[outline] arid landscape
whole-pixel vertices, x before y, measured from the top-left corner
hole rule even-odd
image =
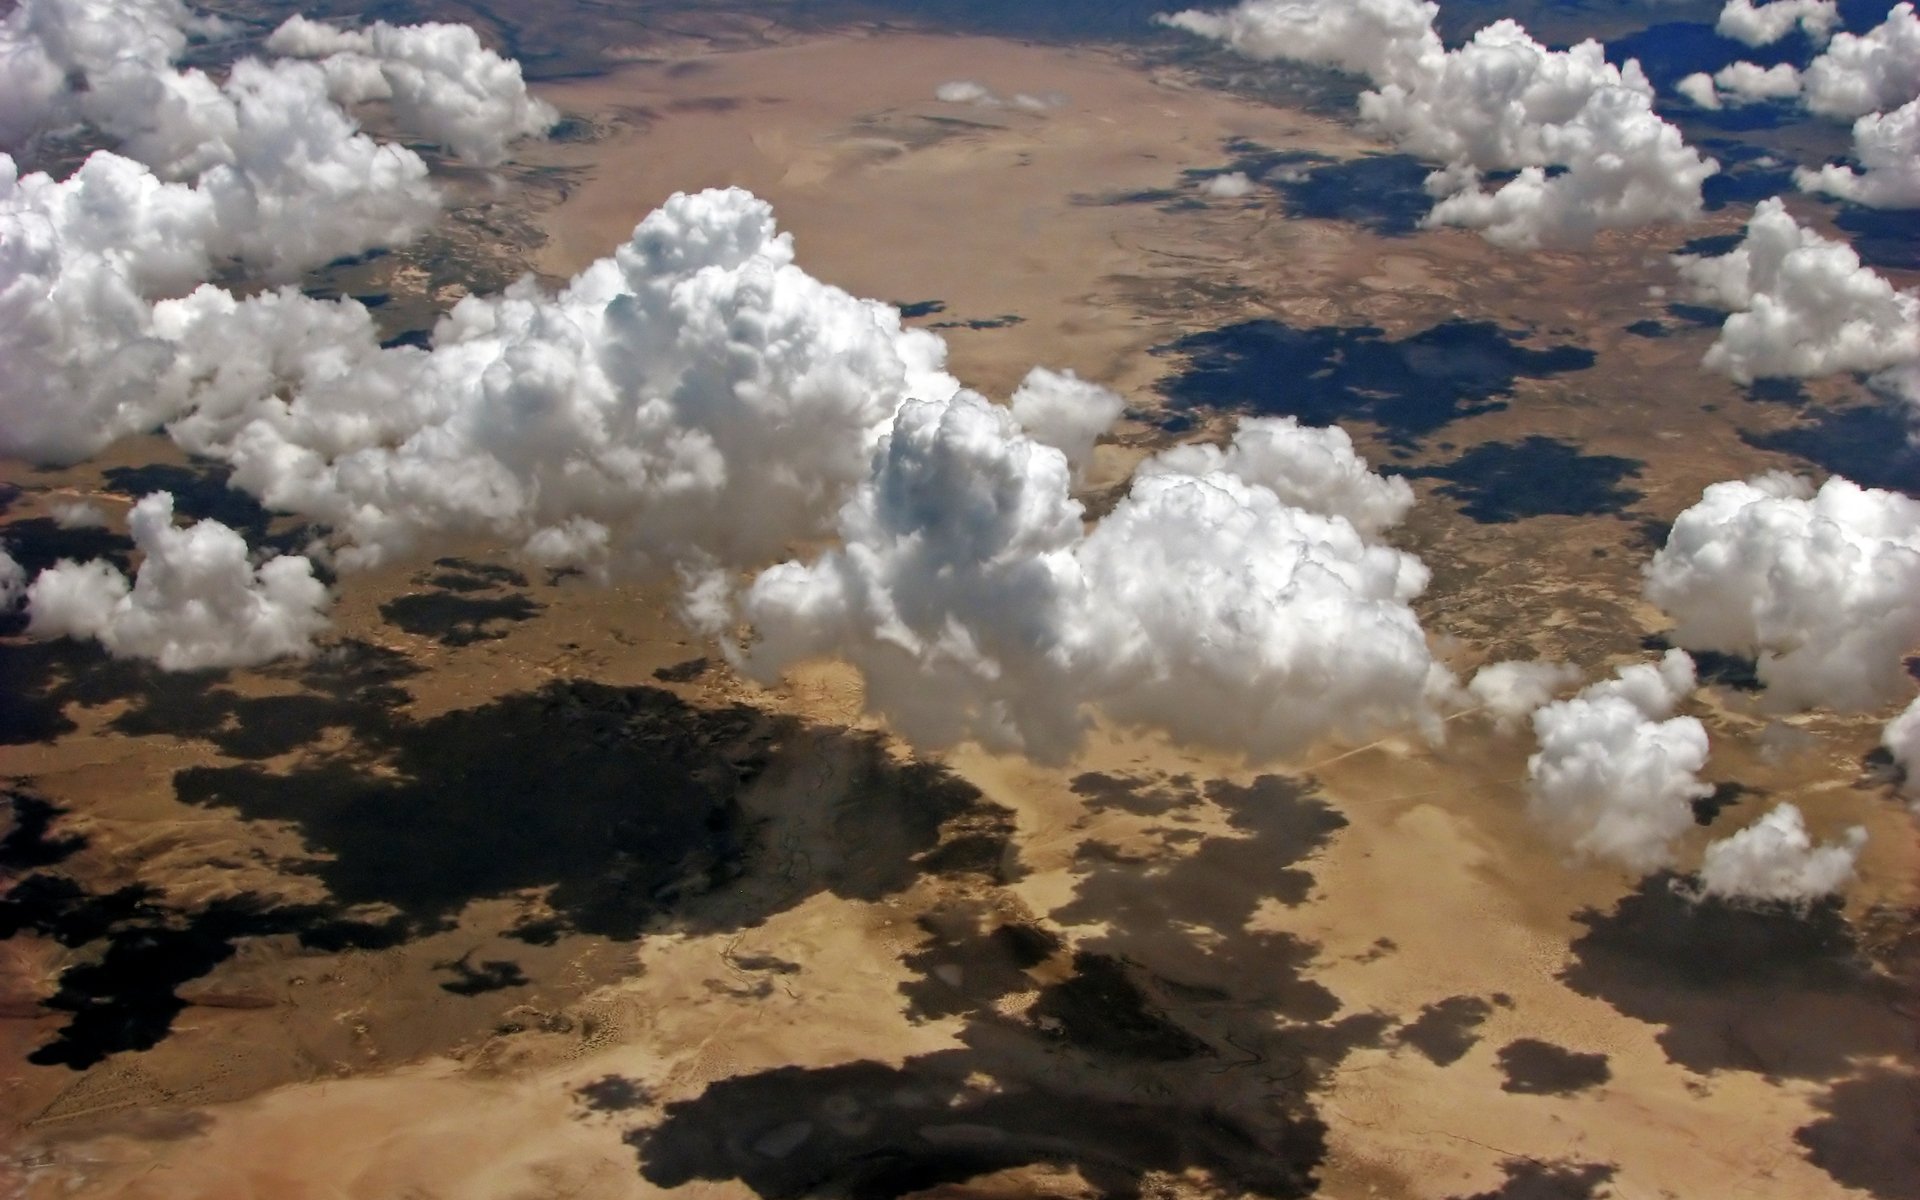
[[[8,624],[0,654],[0,1197],[350,1198],[1240,1196],[1485,1200],[1920,1197],[1920,842],[1880,733],[1893,712],[1779,711],[1740,655],[1697,653],[1701,685],[1681,705],[1712,737],[1692,826],[1651,873],[1575,856],[1527,819],[1530,733],[1461,706],[1430,737],[1410,728],[1263,757],[1190,744],[1103,711],[1066,762],[983,745],[915,746],[868,704],[861,671],[832,657],[756,682],[684,619],[679,580],[555,569],[470,531],[329,579],[330,626],[310,658],[182,673]],[[435,164],[448,211],[420,241],[307,272],[308,295],[371,297],[382,337],[420,342],[460,295],[496,292],[523,270],[556,285],[610,252],[673,193],[743,186],[770,204],[804,271],[944,338],[953,377],[1003,401],[1036,363],[1074,371],[1125,398],[1074,491],[1093,518],[1121,503],[1142,460],[1182,442],[1225,443],[1248,414],[1344,426],[1366,462],[1411,484],[1416,502],[1386,540],[1432,571],[1413,607],[1438,659],[1462,677],[1499,659],[1571,662],[1590,680],[1670,648],[1674,622],[1643,596],[1643,568],[1707,485],[1782,470],[1920,495],[1903,419],[1850,374],[1748,386],[1700,369],[1721,315],[1684,302],[1667,256],[1697,239],[1738,238],[1759,196],[1730,196],[1693,223],[1603,231],[1589,245],[1515,253],[1463,228],[1422,228],[1426,166],[1352,120],[1349,86],[1319,71],[1241,64],[1111,18],[1082,37],[918,7],[579,4],[513,10],[390,4],[315,15],[466,21],[521,61],[564,123],[493,170]],[[292,554],[311,528],[229,484],[230,468],[146,433],[67,466],[4,462],[0,541],[31,572],[65,559],[133,560],[122,519],[147,491]],[[1795,906],[1696,896],[1691,879],[1706,845],[1790,799],[1818,839],[1860,825],[1868,837],[1844,894]],[[1588,22],[1603,37],[1646,25],[1646,5]],[[1782,128],[1740,135],[1778,148],[1838,135]],[[936,99],[950,80],[975,81],[994,104]],[[101,527],[59,519],[82,499],[106,513]],[[1832,234],[1826,209],[1790,201],[1801,218]]]

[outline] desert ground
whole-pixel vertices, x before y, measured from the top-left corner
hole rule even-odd
[[[1914,820],[1871,755],[1887,713],[1859,719],[1767,713],[1731,664],[1689,705],[1713,733],[1715,795],[1681,860],[1773,799],[1792,798],[1818,835],[1861,823],[1872,838],[1846,902],[1797,913],[1691,902],[1680,883],[1568,860],[1524,818],[1526,736],[1464,713],[1437,746],[1414,735],[1248,763],[1105,725],[1075,762],[1054,768],[977,749],[918,753],[863,713],[857,673],[819,662],[772,689],[748,683],[677,621],[669,587],[551,576],[482,543],[339,580],[333,646],[310,664],[174,678],[68,643],[0,642],[11,808],[0,982],[0,1195],[155,1198],[784,1196],[1873,1197],[1919,1197]],[[1690,238],[1738,232],[1737,208],[1691,226],[1606,235],[1589,251],[1519,255],[1405,219],[1420,173],[1330,114],[1249,99],[1118,51],[854,26],[730,46],[662,36],[622,48],[616,69],[539,87],[584,132],[525,152],[504,181],[465,184],[541,276],[562,279],[612,248],[673,191],[741,184],[771,202],[808,272],[940,330],[963,382],[1002,399],[1033,364],[1072,368],[1125,394],[1129,413],[1100,449],[1084,498],[1097,511],[1152,449],[1225,432],[1322,356],[1304,415],[1346,424],[1371,462],[1407,472],[1421,499],[1396,541],[1435,569],[1419,614],[1456,666],[1540,654],[1599,673],[1657,649],[1665,619],[1639,598],[1640,571],[1671,519],[1717,479],[1906,463],[1844,380],[1812,383],[1784,404],[1695,369],[1714,331],[1673,311],[1666,255]],[[54,501],[82,494],[119,510],[150,485],[279,533],[289,529],[156,438],[69,470],[14,470],[0,537],[54,556],[87,550],[46,518]],[[342,291],[390,289],[396,323],[429,314],[448,285],[402,255],[332,281]],[[1199,185],[1246,162],[1297,164],[1299,187],[1217,199]],[[958,78],[1047,100],[1033,109],[940,103],[933,86]],[[1340,373],[1366,353],[1400,365],[1356,383]]]

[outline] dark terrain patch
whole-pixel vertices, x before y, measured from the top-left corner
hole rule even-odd
[[[1909,1052],[1906,1068],[1871,1064],[1857,1077],[1840,1082],[1814,1103],[1825,1115],[1797,1131],[1794,1139],[1806,1149],[1808,1159],[1844,1187],[1858,1189],[1881,1200],[1920,1200],[1920,1087],[1920,1077],[1911,1070],[1912,1058]]]
[[[1183,359],[1186,366],[1161,384],[1162,393],[1175,408],[1294,416],[1312,426],[1359,420],[1373,423],[1393,444],[1407,448],[1453,421],[1505,408],[1519,378],[1545,378],[1592,367],[1594,352],[1568,344],[1536,349],[1521,344],[1521,334],[1488,322],[1452,320],[1395,340],[1373,326],[1299,328],[1263,319],[1192,334],[1154,351]]]
[[[1464,1057],[1480,1040],[1478,1029],[1492,1013],[1494,1007],[1482,998],[1462,995],[1451,997],[1424,1006],[1414,1021],[1402,1027],[1395,1036],[1399,1043],[1411,1046],[1436,1065],[1448,1066]]]
[[[79,562],[104,559],[123,574],[131,574],[134,545],[130,536],[104,527],[62,528],[52,517],[16,519],[0,528],[0,546],[31,576],[64,560]]]
[[[1143,816],[1158,816],[1197,801],[1191,776],[1182,775],[1170,778],[1147,778],[1095,772],[1084,772],[1074,777],[1070,784],[1072,791],[1085,799],[1088,812],[1100,812],[1118,809]]]
[[[1505,1077],[1502,1091],[1524,1094],[1567,1095],[1604,1084],[1612,1078],[1605,1054],[1576,1052],[1541,1040],[1528,1038],[1512,1041],[1498,1052],[1498,1063]]]
[[[1605,1194],[1601,1190],[1617,1175],[1617,1168],[1610,1164],[1542,1161],[1530,1158],[1513,1158],[1502,1164],[1506,1179],[1498,1189],[1456,1198],[1459,1200],[1597,1200]]]
[[[649,1091],[632,1079],[616,1075],[608,1075],[597,1080],[581,1085],[575,1093],[587,1108],[598,1113],[626,1111],[647,1104],[651,1098]]]
[[[434,969],[451,972],[454,978],[440,984],[442,990],[457,995],[470,997],[511,988],[527,986],[532,982],[521,969],[518,963],[510,960],[483,960],[475,964],[471,951],[457,959],[435,964]]]
[[[1502,524],[1545,515],[1586,516],[1616,514],[1640,499],[1642,493],[1620,485],[1624,479],[1640,475],[1642,462],[1617,456],[1585,454],[1569,442],[1542,436],[1531,436],[1518,443],[1487,443],[1475,447],[1451,462],[1437,467],[1404,468],[1399,472],[1412,477],[1446,479],[1437,491],[1462,503],[1462,514],[1479,523]]]
[[[1735,905],[1710,898],[1696,898],[1671,874],[1650,876],[1611,911],[1583,910],[1575,919],[1586,929],[1572,944],[1573,961],[1559,976],[1575,992],[1605,1001],[1625,1016],[1664,1027],[1657,1039],[1670,1060],[1699,1073],[1733,1069],[1789,1078],[1830,1081],[1850,1074],[1856,1061],[1912,1053],[1913,1023],[1897,1011],[1908,990],[1873,967],[1837,902],[1819,902],[1802,911],[1786,906]]]
[[[1127,965],[1112,957],[1083,951],[1074,956],[1075,975],[1044,990],[1030,1011],[1031,1019],[1081,1050],[1097,1054],[1154,1061],[1176,1061],[1213,1053],[1207,1044],[1170,1019],[1150,999]]]
[[[1742,440],[1755,448],[1793,455],[1831,473],[1841,475],[1863,486],[1920,496],[1920,449],[1912,443],[1905,411],[1891,403],[1867,404],[1841,408],[1813,407],[1802,413],[1802,423],[1786,429],[1762,433],[1742,432]]]
[[[991,1025],[974,1030],[968,1047],[912,1057],[898,1067],[864,1061],[819,1070],[789,1067],[721,1080],[696,1099],[669,1104],[659,1126],[630,1133],[646,1181],[667,1189],[697,1180],[739,1180],[763,1198],[837,1195],[859,1200],[883,1200],[1032,1163],[1075,1168],[1105,1197],[1139,1197],[1146,1173],[1203,1171],[1224,1188],[1266,1197],[1304,1197],[1314,1191],[1314,1172],[1325,1153],[1325,1124],[1299,1112],[1261,1113],[1257,1123],[1222,1094],[1208,1100],[1196,1094],[1136,1098],[1121,1079],[1090,1076],[1068,1079],[1036,1073],[1009,1049],[992,1044],[1008,1032]]]
[[[1835,225],[1847,235],[1847,241],[1867,266],[1899,270],[1920,270],[1920,209],[1877,209],[1850,203],[1841,203],[1833,217]]]
[[[543,606],[524,594],[485,596],[443,591],[409,593],[380,605],[379,611],[383,619],[409,633],[432,638],[447,646],[460,647],[487,640],[497,640],[507,635],[502,625],[531,620],[543,610]]]

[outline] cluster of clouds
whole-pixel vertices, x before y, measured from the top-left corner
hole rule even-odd
[[[935,90],[935,99],[945,103],[991,109],[1012,109],[1037,113],[1059,107],[1063,100],[1056,94],[1035,95],[1019,91],[1011,96],[1002,96],[980,82],[973,80],[952,80],[940,84]]]
[[[903,407],[864,481],[838,515],[838,544],[810,561],[786,561],[759,574],[719,613],[749,623],[754,637],[734,655],[745,671],[766,680],[804,660],[836,655],[861,668],[870,706],[915,741],[940,746],[967,739],[1052,761],[1079,746],[1093,707],[1122,724],[1154,727],[1183,741],[1272,758],[1329,735],[1351,737],[1435,721],[1432,701],[1442,676],[1410,605],[1429,576],[1420,560],[1375,539],[1411,505],[1407,484],[1371,473],[1340,429],[1306,429],[1290,419],[1247,419],[1228,447],[1182,447],[1145,463],[1116,507],[1090,527],[1072,492],[1069,456],[1022,427],[1015,411],[963,391],[944,401],[915,401]]]
[[[1540,748],[1528,760],[1529,814],[1576,854],[1616,861],[1641,873],[1665,867],[1671,862],[1673,842],[1692,825],[1691,803],[1713,792],[1698,776],[1710,753],[1707,733],[1696,717],[1671,715],[1696,684],[1693,660],[1683,652],[1674,649],[1655,665],[1634,664],[1564,700],[1547,703],[1531,715]]]
[[[284,287],[230,291],[206,281],[236,266],[278,280],[332,258],[415,237],[439,203],[423,159],[362,132],[350,106],[382,104],[396,125],[483,166],[554,121],[510,64],[460,26],[337,28],[295,17],[220,77],[177,67],[191,40],[230,32],[168,0],[24,0],[0,25],[0,137],[16,148],[75,123],[113,142],[65,180],[0,162],[0,453],[56,464],[85,458],[121,437],[162,427],[184,450],[231,465],[233,485],[326,531],[305,555],[260,556],[215,520],[177,527],[170,495],[144,497],[129,517],[139,570],[64,561],[32,578],[0,549],[0,610],[25,606],[31,634],[83,638],[174,671],[235,666],[311,652],[331,602],[315,561],[350,571],[469,535],[505,541],[534,561],[605,575],[680,573],[695,624],[724,638],[742,671],[770,681],[804,660],[836,655],[863,671],[869,707],[923,745],[972,740],[1054,761],[1074,753],[1095,715],[1262,759],[1406,728],[1437,736],[1446,708],[1478,703],[1499,726],[1533,725],[1529,811],[1573,850],[1645,871],[1667,866],[1705,785],[1706,731],[1676,710],[1695,682],[1681,652],[1555,700],[1581,677],[1558,663],[1496,663],[1463,688],[1436,659],[1412,606],[1430,580],[1422,561],[1385,541],[1415,501],[1407,481],[1374,473],[1343,430],[1248,418],[1225,445],[1183,445],[1145,460],[1112,510],[1094,521],[1074,496],[1124,401],[1074,373],[1036,368],[1002,406],[959,386],[940,338],[804,272],[766,203],[737,188],[676,195],[638,224],[630,241],[556,290],[529,281],[455,305],[424,346],[384,346],[366,308]],[[1552,52],[1507,20],[1448,52],[1433,29],[1436,6],[1411,0],[1249,0],[1225,14],[1182,13],[1170,21],[1255,55],[1324,63],[1371,77],[1362,114],[1412,152],[1438,161],[1430,223],[1467,225],[1514,246],[1576,240],[1602,229],[1691,216],[1714,169],[1657,116],[1638,66],[1611,67],[1593,42]],[[1784,700],[1866,706],[1898,691],[1885,666],[1915,639],[1920,559],[1910,501],[1835,481],[1819,492],[1768,480],[1710,490],[1649,569],[1648,595],[1677,617],[1684,644],[1760,654],[1763,675]],[[1773,204],[1762,208],[1738,251],[1684,267],[1698,292],[1735,311],[1709,364],[1739,376],[1894,368],[1913,359],[1914,304]],[[1816,847],[1790,804],[1706,852],[1705,893],[1802,900],[1845,883],[1860,839]],[[1757,39],[1786,24],[1824,33],[1829,5],[1789,0],[1723,18]],[[956,80],[936,93],[949,102],[1037,110],[1054,102]],[[1920,758],[1919,715],[1886,735],[1901,761]],[[101,524],[96,508],[69,505],[61,524]],[[783,562],[795,543],[831,537],[829,549]]]
[[[1446,49],[1433,25],[1439,6],[1418,0],[1244,0],[1226,12],[1186,11],[1162,18],[1167,24],[1219,41],[1250,57],[1315,63],[1365,75],[1377,86],[1360,99],[1361,117],[1413,154],[1446,164],[1426,181],[1436,202],[1425,223],[1475,228],[1497,243],[1523,248],[1585,241],[1599,230],[1690,219],[1702,210],[1701,185],[1719,169],[1654,112],[1654,90],[1635,61],[1618,68],[1607,62],[1601,44],[1588,40],[1563,51],[1546,48],[1512,20],[1495,21],[1458,49]],[[1510,172],[1514,177],[1489,187],[1487,175]]]
[[[1853,120],[1854,157],[1859,168],[1838,164],[1795,171],[1796,186],[1871,207],[1900,208],[1920,206],[1920,21],[1911,2],[1894,5],[1883,23],[1863,34],[1840,33],[1802,70],[1786,62],[1763,68],[1749,62],[1737,62],[1712,75],[1699,73],[1682,80],[1677,89],[1695,104],[1711,109],[1766,102],[1797,101],[1817,115]],[[1720,31],[1739,36],[1735,29],[1763,33],[1778,29],[1781,36],[1797,22],[1818,38],[1838,20],[1830,5],[1802,4],[1806,11],[1787,11],[1802,0],[1785,0],[1735,13],[1744,0],[1734,0],[1722,15]]]
[[[1545,662],[1500,662],[1481,668],[1466,690],[1501,730],[1511,730],[1528,717],[1539,748],[1527,760],[1527,808],[1530,819],[1576,858],[1606,861],[1640,874],[1674,867],[1677,843],[1695,826],[1694,804],[1715,790],[1700,777],[1711,752],[1706,728],[1695,716],[1674,714],[1696,686],[1695,665],[1685,652],[1672,649],[1656,662],[1631,664],[1565,698],[1552,698],[1578,681],[1581,672],[1569,665]],[[1705,846],[1693,894],[1741,901],[1804,904],[1839,891],[1852,879],[1867,837],[1863,828],[1849,828],[1834,842],[1815,845],[1795,804],[1782,803],[1750,825]]]

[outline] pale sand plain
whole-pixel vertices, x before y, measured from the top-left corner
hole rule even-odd
[[[1078,761],[1057,769],[964,747],[942,759],[982,796],[930,842],[874,834],[857,676],[823,663],[768,691],[715,666],[666,687],[701,712],[735,705],[808,723],[782,736],[740,803],[779,831],[777,865],[631,940],[571,931],[547,946],[502,937],[544,909],[537,886],[466,898],[445,926],[394,947],[327,953],[259,937],[181,992],[200,995],[157,1046],[79,1071],[23,1064],[66,1018],[33,1008],[70,954],[43,940],[14,938],[6,1039],[12,1171],[22,1194],[148,1197],[587,1197],[833,1193],[855,1150],[982,1155],[1010,1136],[978,1113],[1080,1119],[1090,1142],[929,1190],[938,1195],[1091,1194],[1115,1190],[1100,1121],[1122,1119],[1145,1149],[1162,1128],[1202,1146],[1222,1120],[1257,1132],[1250,1145],[1218,1152],[1228,1193],[1292,1145],[1286,1130],[1325,1122],[1318,1194],[1335,1197],[1914,1195],[1911,982],[1840,967],[1854,958],[1824,945],[1775,962],[1774,924],[1658,939],[1671,892],[1560,856],[1524,820],[1525,738],[1457,717],[1443,747],[1410,737],[1315,749],[1295,762],[1252,764],[1102,727]],[[1014,325],[944,330],[962,380],[1002,398],[1033,363],[1070,367],[1122,390],[1147,418],[1174,338],[1260,315],[1303,326],[1375,324],[1394,337],[1454,317],[1492,320],[1596,351],[1593,370],[1517,382],[1510,406],[1457,421],[1403,460],[1433,465],[1460,448],[1545,434],[1637,461],[1635,518],[1671,519],[1706,483],[1794,461],[1749,447],[1738,433],[1790,420],[1692,368],[1710,333],[1639,339],[1621,330],[1661,312],[1667,248],[1737,221],[1607,238],[1590,252],[1511,256],[1457,231],[1385,238],[1350,223],[1286,217],[1269,196],[1199,205],[1099,202],[1225,166],[1228,137],[1347,158],[1380,147],[1329,119],[1242,102],[1104,55],[981,39],[856,35],[635,65],[546,91],[562,108],[601,116],[601,140],[537,149],[529,160],[587,171],[543,221],[542,272],[564,276],[605,251],[672,191],[740,183],[772,201],[807,270],[862,296],[946,304],[923,322],[1021,317]],[[132,733],[113,724],[139,704],[68,698],[72,731],[6,755],[90,842],[74,871],[158,886],[181,904],[242,890],[313,901],[326,877],[285,867],[329,843],[299,823],[181,802],[175,771],[235,762],[206,730]],[[1600,670],[1638,656],[1662,621],[1636,598],[1645,531],[1612,514],[1475,523],[1429,479],[1401,541],[1436,569],[1421,615],[1434,634],[1459,638],[1458,663],[1535,652]],[[666,591],[532,579],[509,588],[541,606],[458,648],[382,617],[381,604],[435,588],[424,561],[342,582],[338,629],[407,660],[405,721],[428,722],[568,679],[657,687],[654,671],[709,652],[674,625]],[[1707,688],[1693,707],[1716,737],[1710,778],[1751,788],[1734,818],[1792,797],[1818,833],[1865,823],[1873,839],[1845,912],[1881,962],[1894,961],[1915,901],[1912,818],[1861,765],[1876,721],[1771,716],[1731,689]],[[1147,1015],[1122,1028],[1061,1004],[1082,952],[1120,963]],[[931,88],[953,77],[1062,99],[1039,113],[937,104]],[[446,962],[510,957],[529,982],[465,997],[445,991]],[[1168,434],[1132,418],[1101,451],[1093,499]],[[101,492],[103,464],[34,478],[10,517],[37,515],[54,488]],[[1551,1044],[1567,1080],[1504,1072],[1497,1053],[1523,1038]],[[352,729],[255,760],[291,775],[352,745]],[[1204,1166],[1147,1169],[1154,1195],[1209,1194]],[[1012,927],[1054,940],[1011,962],[982,949],[982,932]],[[927,857],[998,821],[986,858],[939,869]],[[248,696],[307,692],[296,676],[237,672],[231,689]],[[880,882],[859,873],[890,853],[920,857]],[[472,546],[467,561],[508,566],[496,547]],[[167,455],[145,443],[123,449],[129,464]],[[1728,818],[1680,848],[1688,864]],[[1394,447],[1356,427],[1376,461]],[[1206,1045],[1181,1051],[1170,1020]]]

